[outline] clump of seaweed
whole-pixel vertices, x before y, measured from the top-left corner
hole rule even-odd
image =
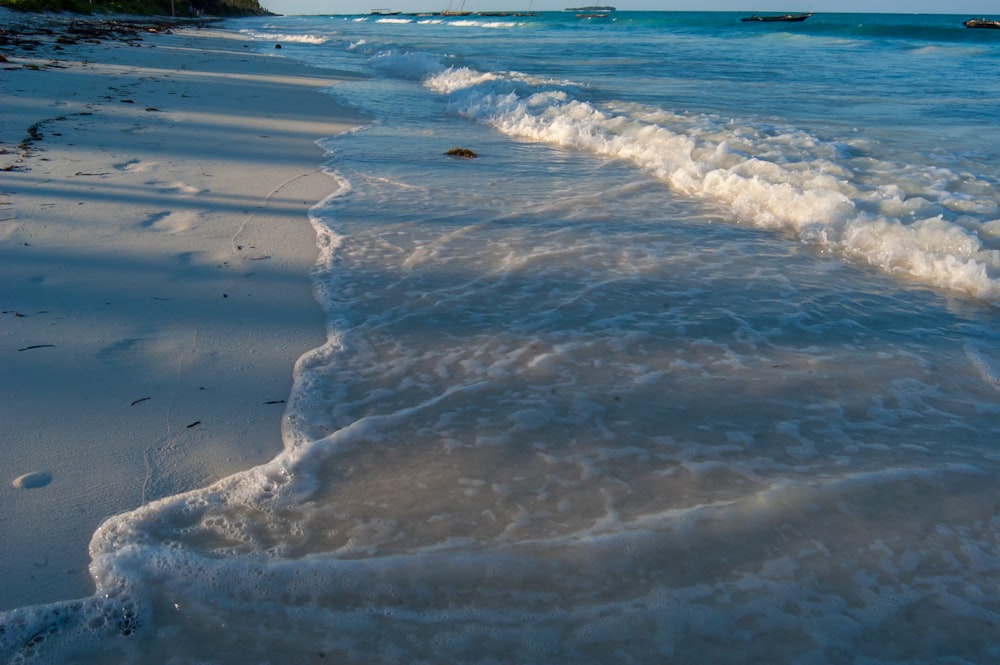
[[[469,159],[476,158],[478,155],[472,150],[467,148],[455,147],[445,152],[444,154],[450,156],[460,158]]]

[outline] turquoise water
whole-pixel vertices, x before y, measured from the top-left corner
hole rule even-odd
[[[818,14],[801,24],[743,24],[739,14],[617,12],[601,22],[563,13],[526,17],[278,17],[231,23],[264,50],[368,77],[324,91],[375,119],[356,133],[322,139],[333,193],[310,213],[322,254],[313,276],[328,322],[328,343],[300,359],[285,421],[285,452],[269,464],[107,521],[92,540],[96,597],[1,614],[0,652],[8,662],[181,663],[614,663],[985,663],[1000,660],[1000,221],[994,128],[1000,125],[1000,34],[962,28],[964,17]],[[447,157],[453,146],[474,150],[475,160]]]

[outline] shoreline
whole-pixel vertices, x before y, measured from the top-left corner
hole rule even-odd
[[[297,358],[325,341],[325,320],[312,292],[310,273],[318,252],[307,210],[335,190],[335,181],[320,169],[324,156],[317,140],[356,128],[368,120],[318,90],[356,75],[312,68],[250,48],[247,40],[207,19],[193,28],[188,20],[22,14],[0,9],[9,26],[0,56],[0,245],[0,418],[5,424],[0,442],[0,542],[4,543],[0,566],[0,610],[87,596],[95,590],[87,571],[89,538],[104,519],[159,498],[199,487],[271,459],[282,449],[281,422]],[[139,27],[108,34],[86,33],[87,26],[110,21]],[[28,49],[10,39],[20,25],[25,27],[18,39],[39,42]]]

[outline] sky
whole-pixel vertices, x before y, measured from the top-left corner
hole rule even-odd
[[[702,11],[795,12],[811,11],[818,12],[941,13],[1000,18],[1000,6],[995,0],[861,0],[465,0],[465,9],[473,11],[506,11],[510,10],[559,11],[567,7],[594,4],[611,4],[619,10]],[[437,11],[447,9],[449,0],[259,0],[260,4],[270,11],[281,14],[368,14],[372,9],[383,8],[407,12],[420,11]],[[451,0],[453,9],[457,9],[462,0]]]

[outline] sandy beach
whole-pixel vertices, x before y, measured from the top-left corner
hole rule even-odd
[[[324,157],[315,140],[357,127],[365,119],[318,91],[351,74],[305,68],[209,23],[99,35],[87,32],[77,17],[14,14],[0,9],[6,42],[0,51],[0,295],[0,609],[90,595],[88,540],[102,520],[158,498],[195,488],[272,458],[282,447],[280,425],[297,357],[325,340],[323,315],[311,292],[310,271],[318,251],[306,211],[334,190],[336,183],[319,169]],[[50,34],[40,34],[29,27],[52,27]]]

